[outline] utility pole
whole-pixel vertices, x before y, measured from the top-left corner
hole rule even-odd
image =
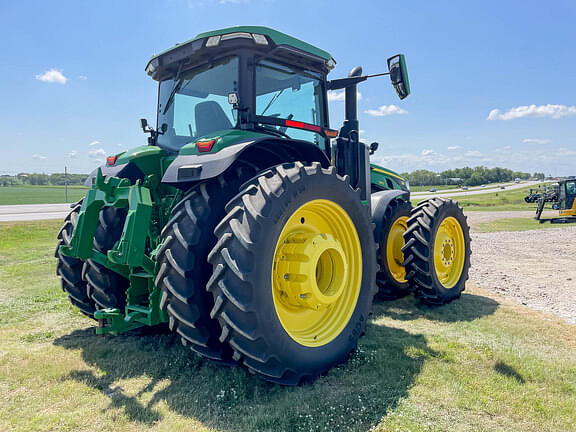
[[[68,185],[67,170],[67,166],[65,166],[65,173],[64,171],[65,179],[65,202],[68,203]]]

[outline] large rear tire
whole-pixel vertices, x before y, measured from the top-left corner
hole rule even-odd
[[[64,224],[58,234],[58,240],[55,255],[57,259],[57,266],[56,271],[57,275],[61,277],[61,284],[62,288],[68,295],[70,302],[80,310],[85,315],[92,318],[96,308],[94,302],[88,295],[86,283],[82,276],[83,260],[77,258],[65,256],[60,253],[60,246],[69,246],[72,234],[77,222],[77,218],[82,204],[78,202],[66,217]]]
[[[117,273],[101,265],[90,259],[88,259],[84,265],[83,272],[84,279],[87,283],[88,293],[90,297],[95,303],[97,309],[115,308],[122,309],[126,306],[126,291],[129,286],[129,280]],[[107,206],[102,208],[99,214],[99,220],[97,228],[95,232],[93,245],[96,250],[104,254],[114,247],[115,243],[120,239],[123,230],[126,217],[126,210]]]
[[[415,285],[415,296],[425,303],[432,305],[440,305],[448,303],[460,296],[465,287],[469,271],[471,254],[469,228],[464,214],[461,207],[453,200],[441,198],[433,198],[420,203],[412,210],[411,217],[407,220],[408,228],[404,235],[405,243],[403,250],[405,257],[406,276],[407,280]]]
[[[376,280],[378,287],[378,297],[383,300],[393,300],[407,295],[411,293],[411,285],[406,279],[406,273],[404,265],[404,254],[402,250],[405,243],[403,235],[407,228],[407,221],[410,216],[412,208],[410,202],[396,199],[390,202],[385,212],[379,244],[378,253],[378,260],[380,267]]]
[[[355,347],[365,328],[375,293],[376,253],[370,216],[360,200],[358,191],[351,187],[347,178],[338,176],[333,166],[324,170],[318,162],[308,166],[298,162],[275,167],[256,177],[226,207],[228,214],[215,230],[218,240],[208,259],[214,270],[208,286],[215,299],[211,315],[219,320],[222,331],[219,341],[228,343],[234,352],[234,359],[267,380],[287,385],[294,385],[313,380],[344,360]]]
[[[209,315],[214,303],[212,295],[206,291],[206,285],[212,273],[212,267],[207,261],[208,254],[216,243],[217,239],[214,234],[214,229],[225,215],[224,206],[238,191],[242,183],[252,177],[257,172],[250,165],[242,164],[214,179],[194,187],[173,209],[171,218],[162,232],[162,246],[157,255],[158,271],[155,284],[162,289],[161,307],[166,311],[169,317],[169,328],[181,336],[183,344],[189,346],[196,353],[217,362],[232,363],[232,350],[218,339],[221,332],[218,322]]]

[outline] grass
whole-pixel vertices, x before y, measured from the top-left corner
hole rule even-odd
[[[65,203],[65,186],[12,186],[10,187],[0,187],[0,205],[38,204],[42,204]],[[85,195],[88,188],[81,186],[68,186],[68,202],[72,203],[78,201]]]
[[[192,355],[175,336],[168,333],[98,337],[94,335],[94,322],[76,312],[69,304],[55,276],[54,241],[59,223],[52,221],[0,224],[0,431],[110,431],[175,430],[198,431],[441,431],[571,431],[576,423],[576,328],[551,316],[514,305],[471,284],[460,300],[436,309],[416,305],[413,298],[377,304],[358,351],[346,362],[313,384],[298,388],[285,388],[265,383],[237,368],[217,367]]]
[[[530,187],[526,187],[512,190],[500,190],[496,192],[464,196],[453,197],[452,199],[457,200],[462,207],[467,211],[510,211],[514,210],[535,211],[538,204],[527,204],[523,198],[529,194]],[[417,198],[412,200],[412,204],[415,205],[421,200]]]
[[[523,231],[540,229],[559,228],[570,226],[574,226],[574,224],[556,224],[544,223],[542,224],[531,218],[506,218],[504,219],[500,219],[480,224],[479,223],[478,230],[482,232],[516,231]]]

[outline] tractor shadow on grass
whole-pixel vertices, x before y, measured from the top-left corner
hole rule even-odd
[[[399,402],[407,396],[425,361],[431,358],[442,360],[442,354],[430,349],[424,336],[382,324],[379,319],[387,316],[404,321],[422,317],[439,321],[471,320],[491,313],[498,307],[485,298],[473,295],[466,295],[456,304],[428,310],[416,305],[413,298],[401,299],[393,302],[377,304],[365,336],[361,340],[357,351],[344,363],[314,383],[300,387],[283,387],[267,383],[247,373],[240,367],[220,367],[201,359],[180,344],[179,338],[172,334],[125,335],[116,337],[95,335],[94,328],[76,330],[57,339],[54,344],[69,350],[78,351],[86,364],[86,368],[72,371],[62,380],[74,380],[99,391],[111,400],[107,409],[118,411],[136,425],[149,426],[162,422],[164,415],[161,406],[190,420],[189,429],[194,421],[215,429],[229,431],[262,431],[367,430],[396,409]],[[435,314],[446,313],[448,318],[442,319]]]
[[[499,306],[499,303],[493,299],[475,294],[463,293],[461,297],[451,303],[440,306],[428,306],[421,303],[411,295],[391,302],[381,301],[376,302],[374,308],[374,313],[378,315],[383,315],[397,320],[406,321],[416,320],[421,318],[436,321],[448,323],[466,321],[472,321],[479,318],[493,314]]]

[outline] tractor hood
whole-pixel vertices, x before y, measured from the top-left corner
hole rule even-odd
[[[238,26],[202,33],[190,40],[179,44],[152,57],[145,68],[147,74],[156,80],[161,81],[175,75],[183,64],[184,68],[192,67],[213,60],[215,56],[232,54],[241,48],[250,49],[268,56],[288,59],[291,64],[299,63],[304,67],[327,73],[335,66],[335,61],[328,52],[288,35],[266,27],[256,26]]]

